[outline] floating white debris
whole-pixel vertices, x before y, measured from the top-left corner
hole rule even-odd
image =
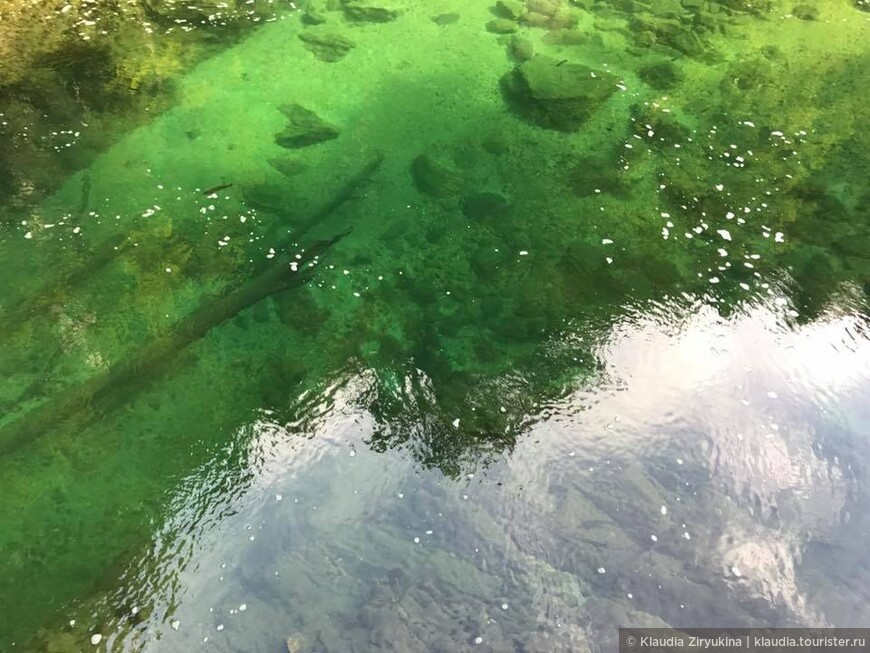
[[[281,494],[276,494],[275,496],[275,500],[278,501],[282,501],[283,498]]]
[[[77,620],[73,619],[69,621],[69,626],[74,628],[76,621]]]
[[[216,626],[216,631],[221,631],[224,629],[224,625],[222,624],[220,624]]]
[[[241,612],[246,611],[247,607],[248,606],[244,603],[243,603],[239,605],[238,611]]]
[[[521,250],[519,253],[519,256],[527,256],[529,252],[525,250]]]
[[[474,643],[479,645],[483,643],[483,638],[479,636],[475,638]]]
[[[717,250],[720,257],[726,257],[728,256],[728,252],[724,249],[720,248]]]
[[[92,644],[92,645],[96,646],[100,643],[102,639],[102,635],[98,633],[93,635],[92,635],[90,640]]]
[[[720,229],[716,231],[723,239],[727,241],[731,241],[731,235],[729,231],[725,229]]]
[[[176,631],[178,631],[180,626],[180,621],[176,619],[177,620],[173,620],[170,624],[172,629]]]
[[[507,610],[509,607],[510,606],[506,603],[503,603],[501,606],[502,610]]]
[[[774,238],[775,242],[780,243],[784,242],[784,234],[781,232],[776,232],[774,236]]]
[[[32,235],[33,235],[31,231],[29,231],[24,234],[24,238],[27,239],[32,239]]]
[[[460,424],[460,419],[458,418],[454,420],[453,419],[452,425],[454,428],[458,428]]]
[[[420,542],[420,538],[418,537],[414,537],[413,540],[415,544],[419,544]]]
[[[627,593],[627,595],[626,595],[628,599],[633,599],[633,594],[631,593]]]
[[[424,532],[426,533],[424,534],[428,535],[432,535],[433,533],[433,531],[432,530],[428,530]]]
[[[614,241],[610,239],[606,238],[602,239],[602,245],[606,245],[613,244]]]
[[[171,273],[172,271],[171,267],[166,267],[165,270],[166,273]]]
[[[660,509],[660,513],[663,515],[667,515],[668,510],[667,507],[668,506],[662,505]]]
[[[658,541],[658,537],[654,534],[653,533],[650,537],[651,539],[654,543]]]
[[[608,264],[612,264],[613,260],[611,257],[606,257],[605,259]]]
[[[738,567],[734,566],[732,566],[730,570],[732,574],[733,575],[738,578],[742,577],[742,575],[741,571]]]
[[[716,190],[721,192],[722,191],[724,190],[724,185],[722,184],[719,184],[715,185]]]
[[[684,531],[682,535],[683,538],[687,540],[690,540],[691,538],[690,534],[686,531]]]
[[[600,567],[597,569],[597,573],[602,574],[606,573],[606,569],[604,567]]]

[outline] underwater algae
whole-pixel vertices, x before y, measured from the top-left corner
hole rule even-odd
[[[365,371],[375,379],[360,401],[374,418],[367,442],[383,456],[399,446],[422,465],[455,478],[513,450],[540,417],[537,409],[607,375],[599,348],[613,323],[666,305],[668,328],[677,329],[704,305],[727,318],[767,304],[786,322],[808,322],[829,310],[865,312],[868,271],[866,100],[854,89],[867,88],[866,17],[848,2],[827,4],[816,18],[786,18],[786,3],[565,3],[537,2],[385,8],[362,2],[307,7],[176,77],[174,105],[109,148],[4,231],[4,284],[11,288],[2,319],[16,325],[2,348],[4,433],[89,383],[114,386],[115,370],[222,292],[288,262],[309,217],[378,151],[384,160],[309,233],[312,241],[354,229],[330,249],[305,287],[233,309],[146,391],[149,364],[123,375],[109,414],[38,421],[40,438],[2,458],[4,549],[16,552],[4,564],[3,614],[16,616],[0,641],[26,641],[45,625],[32,647],[89,645],[92,624],[120,624],[149,646],[148,628],[168,629],[169,613],[153,617],[80,616],[78,629],[67,626],[71,602],[81,601],[81,614],[130,610],[102,602],[129,564],[149,547],[152,530],[171,518],[168,499],[182,479],[224,455],[242,471],[248,463],[234,439],[264,407],[277,423],[293,423],[302,393],[319,394],[334,375]],[[274,165],[287,152],[274,139],[288,124],[279,107],[295,104],[319,115],[337,134],[293,151],[301,166]],[[593,72],[599,75],[593,95],[567,95],[578,110],[566,111],[559,85]],[[392,580],[385,562],[382,581],[357,591],[414,597],[414,583]],[[545,83],[532,98],[503,83],[541,70]],[[386,525],[371,535],[400,562],[411,557]],[[86,269],[69,284],[39,291],[47,274]],[[491,20],[507,21],[530,45],[486,31]],[[42,576],[25,602],[11,590]],[[441,9],[458,12],[459,20],[432,21]],[[335,39],[298,38],[330,28]],[[452,594],[443,588],[427,592],[444,604]],[[831,24],[849,36],[830,42]],[[232,183],[211,198],[201,191]],[[598,520],[615,511],[603,502]]]

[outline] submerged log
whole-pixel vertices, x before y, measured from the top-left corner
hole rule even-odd
[[[110,410],[171,369],[181,351],[242,311],[265,298],[303,285],[313,274],[319,256],[347,235],[349,229],[329,239],[316,242],[305,250],[304,258],[300,260],[287,255],[274,261],[267,269],[246,283],[216,299],[204,299],[198,308],[167,332],[99,375],[52,398],[0,429],[0,454],[8,454],[48,432],[71,423],[80,427],[94,411],[101,413]],[[378,154],[345,184],[333,198],[322,207],[293,234],[293,239],[299,241],[313,228],[354,196],[359,187],[366,182],[379,167],[384,157]]]

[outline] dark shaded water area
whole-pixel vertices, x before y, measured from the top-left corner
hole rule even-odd
[[[816,4],[732,0],[456,2],[154,3],[119,6],[71,2],[36,10],[11,3],[0,23],[0,194],[0,649],[28,651],[611,651],[620,626],[870,626],[870,484],[870,346],[867,299],[870,288],[870,14],[861,0]]]

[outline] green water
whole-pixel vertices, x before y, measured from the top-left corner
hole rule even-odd
[[[470,2],[399,0],[391,6],[362,2],[234,8],[244,25],[196,12],[117,18],[100,38],[113,39],[103,82],[46,57],[1,86],[0,233],[0,649],[30,651],[612,651],[618,626],[863,625],[870,623],[870,560],[864,546],[870,522],[870,350],[866,306],[870,282],[870,15],[861,0],[808,4],[735,0]]]

